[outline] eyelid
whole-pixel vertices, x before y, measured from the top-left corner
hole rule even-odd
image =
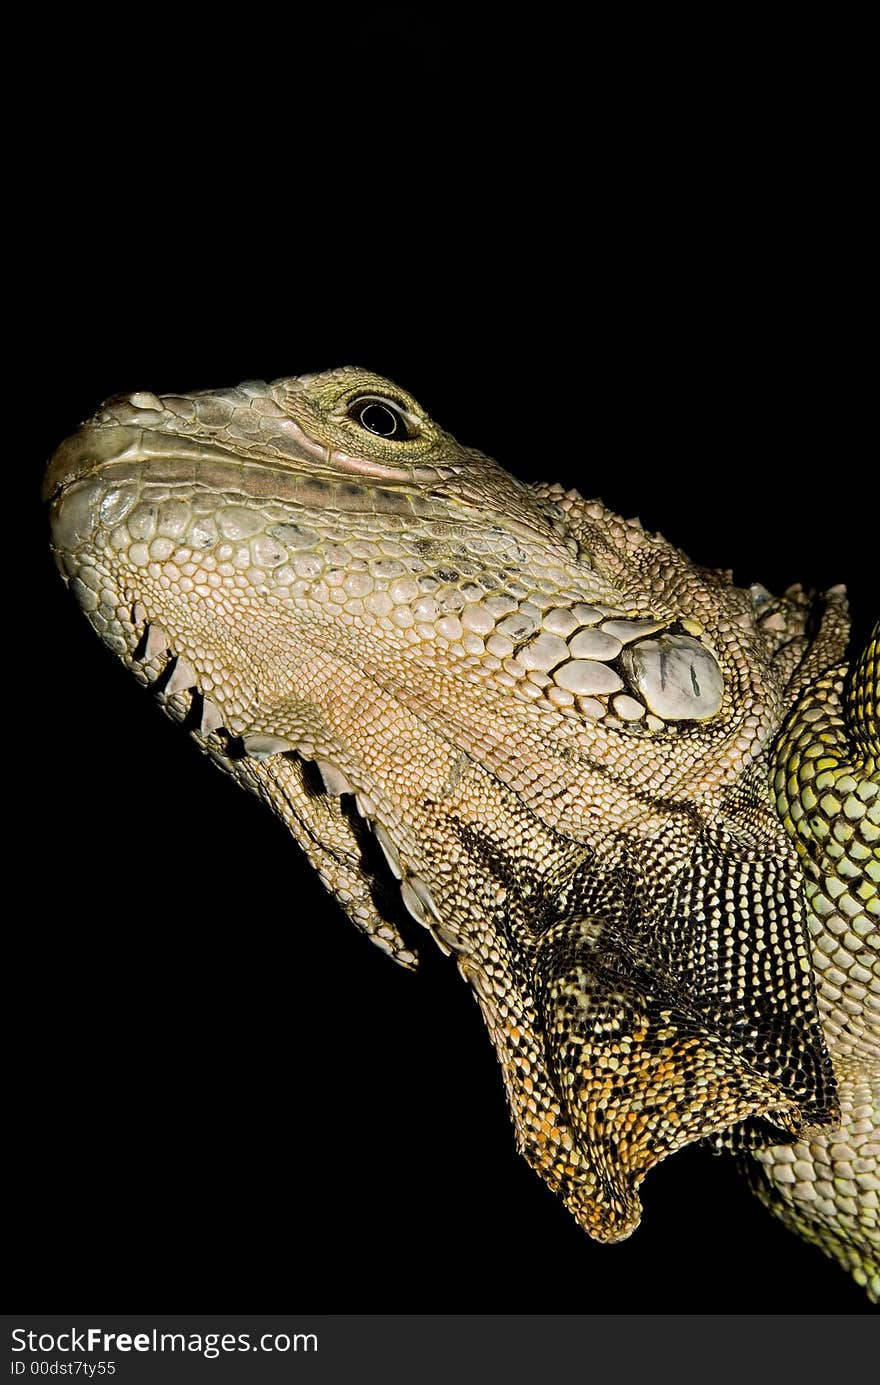
[[[405,441],[412,440],[422,432],[423,420],[398,400],[390,396],[367,391],[353,395],[344,404],[344,415],[349,418],[356,406],[364,406],[373,403],[387,407],[401,416],[405,423],[410,435]]]
[[[415,424],[420,422],[418,416],[412,413],[405,404],[391,396],[366,391],[352,396],[346,403],[346,411],[350,409],[357,404],[376,403],[388,406],[400,413],[409,421]]]

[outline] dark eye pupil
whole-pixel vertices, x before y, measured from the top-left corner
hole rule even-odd
[[[378,436],[393,440],[410,438],[411,434],[404,417],[391,404],[374,399],[357,401],[350,407],[349,412],[364,428]]]
[[[398,432],[402,432],[401,421],[397,415],[384,405],[374,403],[365,406],[361,413],[360,421],[366,428],[378,435],[385,437],[394,437]]]

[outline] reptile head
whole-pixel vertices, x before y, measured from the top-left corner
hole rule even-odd
[[[144,611],[158,611],[172,647],[198,666],[215,639],[214,656],[230,665],[250,662],[252,637],[271,624],[313,635],[329,615],[335,644],[356,641],[360,651],[389,633],[410,646],[410,664],[423,656],[473,680],[482,673],[498,688],[551,709],[626,724],[629,736],[713,719],[721,704],[725,678],[703,623],[657,601],[612,530],[593,524],[589,551],[568,520],[571,498],[523,485],[483,454],[463,447],[442,430],[404,390],[364,370],[347,369],[266,384],[252,381],[230,390],[160,397],[142,392],[112,399],[56,450],[45,479],[55,550],[83,608],[109,645],[141,671]],[[324,563],[328,524],[343,543],[358,543],[367,555],[339,551],[337,564]],[[259,610],[234,652],[236,616],[257,597]],[[217,691],[230,727],[244,726],[248,709]],[[237,610],[218,613],[220,592]],[[537,579],[550,595],[532,592]]]
[[[696,569],[666,541],[557,486],[528,487],[442,431],[406,391],[363,370],[337,372],[161,398],[143,392],[109,401],[53,458],[45,481],[58,564],[94,628],[220,765],[279,812],[346,911],[371,938],[408,966],[416,959],[398,904],[430,931],[474,987],[499,1055],[521,1147],[595,1237],[618,1240],[639,1220],[637,1186],[656,1160],[694,1139],[747,1133],[761,1119],[791,1132],[833,1110],[833,1086],[816,1010],[801,909],[798,862],[775,816],[761,768],[786,706],[777,650],[803,645],[804,604],[759,601],[721,575]]]

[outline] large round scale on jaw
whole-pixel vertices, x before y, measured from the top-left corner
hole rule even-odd
[[[642,640],[622,652],[621,661],[631,683],[651,712],[665,720],[704,720],[714,715],[720,708],[723,692],[723,678],[720,667],[711,652],[696,639],[682,635],[662,635],[655,639]]]

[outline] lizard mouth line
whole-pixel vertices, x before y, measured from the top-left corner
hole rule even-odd
[[[45,474],[42,491],[43,500],[51,502],[75,483],[117,468],[141,479],[167,483],[199,483],[230,486],[260,499],[296,499],[296,487],[307,481],[317,488],[350,490],[352,498],[362,492],[385,491],[423,497],[430,494],[430,485],[448,480],[451,470],[420,467],[408,469],[394,468],[314,444],[299,429],[297,438],[285,439],[289,449],[285,454],[267,451],[248,456],[239,439],[227,448],[222,443],[198,441],[183,434],[136,426],[89,423],[58,447]]]
[[[522,562],[526,556],[522,546],[535,540],[534,530],[509,518],[505,521],[463,497],[450,514],[450,498],[416,485],[411,479],[407,484],[316,469],[313,459],[282,470],[271,458],[242,458],[213,446],[143,430],[97,428],[84,430],[61,445],[54,455],[42,488],[57,542],[64,548],[88,537],[113,509],[113,496],[135,487],[146,495],[151,489],[171,496],[201,491],[235,496],[243,505],[272,503],[289,506],[310,521],[314,515],[348,515],[379,519],[394,531],[429,526],[433,539],[477,526],[492,532],[505,547],[504,560]]]
[[[277,421],[278,432],[263,444],[255,437],[199,440],[179,430],[156,427],[145,417],[111,421],[98,416],[60,444],[50,461],[42,487],[42,499],[54,508],[79,483],[100,479],[109,486],[130,484],[223,491],[239,495],[246,502],[276,502],[318,511],[382,516],[395,528],[429,524],[445,534],[459,526],[507,534],[515,545],[551,542],[563,561],[579,555],[558,517],[537,523],[527,515],[497,511],[480,489],[471,489],[456,465],[414,463],[402,468],[317,443],[291,419]],[[514,555],[524,561],[521,550]]]

